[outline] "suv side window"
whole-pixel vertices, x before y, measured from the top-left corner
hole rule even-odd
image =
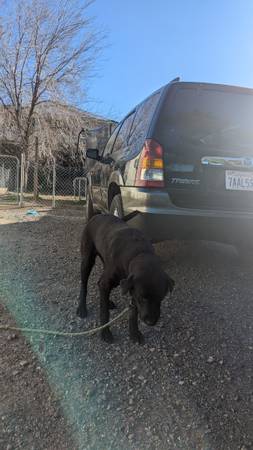
[[[131,149],[131,154],[134,156],[138,154],[141,148],[144,143],[148,130],[149,126],[159,100],[161,92],[157,92],[150,97],[139,106],[135,117],[129,138],[128,144]]]
[[[104,149],[103,154],[104,157],[110,154],[112,150],[112,148],[116,138],[121,126],[121,122],[114,130],[107,142],[107,143]]]
[[[127,116],[123,122],[121,127],[114,144],[112,154],[113,152],[113,154],[122,150],[127,146],[128,141],[128,137],[132,126],[135,113],[135,110],[134,112]]]

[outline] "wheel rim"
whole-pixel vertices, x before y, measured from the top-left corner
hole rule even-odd
[[[119,217],[119,213],[117,208],[115,206],[113,213],[114,216]]]

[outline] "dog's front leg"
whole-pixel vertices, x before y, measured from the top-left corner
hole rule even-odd
[[[109,298],[111,289],[110,282],[108,278],[103,274],[98,283],[100,294],[100,324],[102,325],[107,324],[110,318],[110,311],[109,313],[110,305]],[[108,343],[114,342],[113,341],[113,336],[109,328],[109,326],[101,331],[101,339]]]
[[[87,293],[87,287],[89,271],[88,263],[87,259],[83,259],[81,265],[81,285],[79,299],[79,304],[77,310],[77,315],[81,318],[85,318],[87,315],[86,299]]]
[[[77,310],[77,315],[81,318],[85,318],[87,315],[86,299],[87,293],[87,286],[90,273],[95,263],[96,254],[94,246],[91,243],[90,246],[86,245],[87,250],[85,255],[82,260],[81,265],[81,286],[79,300],[79,304]]]
[[[131,341],[135,343],[139,343],[140,344],[144,342],[144,338],[141,332],[139,331],[138,326],[138,311],[136,306],[132,304],[130,305],[129,314],[129,332]]]

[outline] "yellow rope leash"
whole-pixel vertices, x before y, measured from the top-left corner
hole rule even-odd
[[[129,310],[129,308],[125,308],[123,311],[110,321],[107,323],[99,327],[89,330],[82,332],[66,332],[47,330],[40,329],[24,328],[14,327],[7,325],[0,325],[0,330],[5,330],[5,331],[9,330],[16,331],[32,333],[45,334],[49,335],[62,336],[74,337],[79,336],[89,336],[98,332],[108,327],[117,321],[126,314]]]

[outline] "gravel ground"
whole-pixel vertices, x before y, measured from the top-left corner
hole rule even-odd
[[[171,242],[157,245],[156,249],[163,259],[166,270],[176,280],[176,287],[172,295],[164,300],[161,321],[154,327],[140,326],[146,338],[143,347],[129,342],[126,318],[112,328],[116,343],[108,345],[100,341],[98,336],[87,338],[68,338],[32,335],[13,337],[10,332],[1,333],[1,357],[0,414],[2,418],[0,444],[3,449],[131,450],[249,450],[253,448],[253,386],[252,373],[253,338],[252,263],[241,263],[233,247],[204,242],[190,243]],[[0,309],[1,323],[16,321],[20,326],[77,331],[91,328],[97,324],[98,300],[97,281],[102,265],[98,262],[90,278],[88,303],[90,315],[85,322],[75,316],[79,289],[79,244],[83,223],[82,210],[49,212],[41,211],[39,218],[27,218],[21,210],[0,210],[1,279],[0,284],[0,300],[6,309]],[[126,303],[115,290],[112,297],[119,306],[113,315],[122,310]]]
[[[38,448],[38,442],[43,442],[39,448],[50,449],[58,449],[67,450],[76,448],[74,442],[71,437],[71,431],[62,413],[59,401],[48,385],[46,375],[31,348],[19,333],[10,332],[3,334],[0,340],[0,395],[1,399],[0,414],[0,449],[5,449],[12,450],[20,448],[27,449],[34,449]],[[0,324],[9,324],[16,326],[8,312],[0,304]]]

